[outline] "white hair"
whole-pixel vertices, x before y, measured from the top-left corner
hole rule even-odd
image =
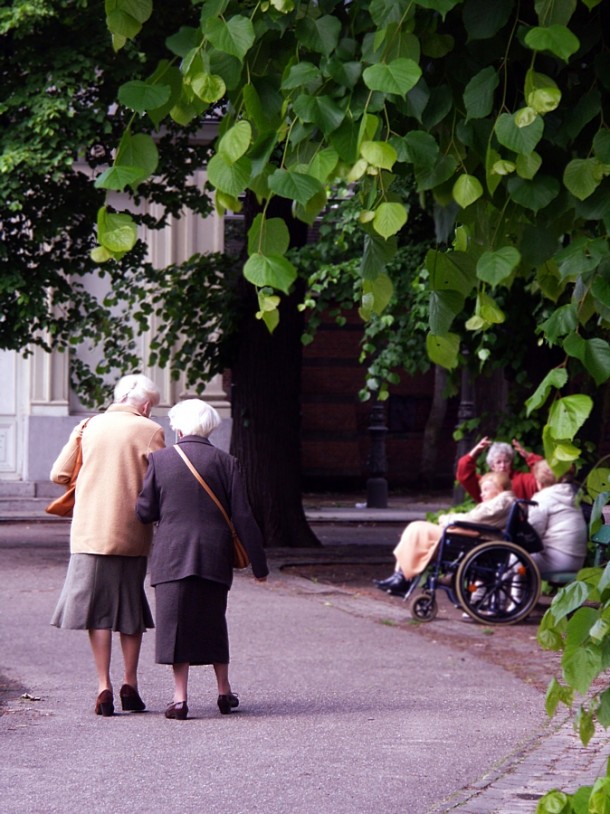
[[[514,458],[514,450],[512,446],[505,442],[493,442],[489,448],[486,458],[487,465],[491,468],[498,457],[504,456],[512,461]]]
[[[189,398],[178,403],[171,408],[168,414],[171,428],[185,435],[197,435],[207,438],[221,423],[220,416],[214,407],[201,399]]]
[[[160,391],[156,384],[149,378],[142,374],[130,374],[121,378],[117,383],[114,389],[114,399],[115,403],[124,403],[139,407],[148,402],[153,406],[159,405],[160,397]]]

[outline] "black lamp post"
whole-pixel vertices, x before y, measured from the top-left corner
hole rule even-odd
[[[388,500],[387,466],[386,449],[385,443],[388,430],[385,424],[385,413],[383,403],[375,402],[371,408],[369,429],[370,441],[370,449],[367,464],[369,476],[367,480],[367,508],[387,508]]]
[[[457,427],[462,429],[464,422],[471,420],[476,414],[475,401],[475,391],[473,378],[469,369],[464,365],[461,374],[460,401],[458,409],[458,420]],[[457,445],[456,456],[456,461],[468,452],[473,447],[473,434],[470,430],[466,432],[462,430],[463,434]],[[454,488],[454,503],[461,503],[465,498],[465,492],[462,486],[456,485]],[[463,350],[463,354],[467,359],[468,353]]]

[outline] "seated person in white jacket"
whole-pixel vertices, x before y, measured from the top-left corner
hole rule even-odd
[[[546,460],[540,460],[533,465],[532,472],[537,482],[538,490],[531,499],[539,505],[529,507],[529,521],[538,533],[545,550],[532,555],[538,566],[543,578],[552,572],[578,571],[583,565],[587,548],[588,531],[581,509],[574,504],[575,493],[571,484],[558,482]]]

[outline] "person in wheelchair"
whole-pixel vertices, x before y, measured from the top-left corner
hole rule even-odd
[[[543,551],[531,555],[539,569],[543,579],[552,577],[552,573],[575,572],[582,567],[586,555],[588,534],[587,526],[580,508],[575,505],[573,486],[568,482],[558,482],[547,461],[543,459],[533,465],[533,473],[539,490],[531,498],[537,505],[530,506],[528,518],[530,524],[538,533],[543,545]]]
[[[409,588],[411,580],[417,575],[422,573],[432,559],[444,529],[459,521],[487,524],[498,528],[499,536],[506,523],[515,496],[511,488],[511,479],[506,472],[491,472],[483,474],[480,480],[481,502],[470,511],[461,513],[449,513],[440,516],[437,524],[426,521],[413,521],[403,531],[400,541],[393,552],[396,559],[396,569],[388,579],[374,581],[377,587],[395,596],[404,596]]]
[[[512,483],[512,489],[516,497],[522,499],[530,499],[538,489],[532,470],[533,465],[543,457],[533,452],[529,452],[514,438],[511,445],[504,442],[492,442],[489,437],[485,436],[466,454],[458,459],[456,474],[456,479],[459,483],[471,496],[477,502],[481,502],[480,477],[477,471],[477,460],[483,450],[487,449],[486,463],[490,471],[498,471],[508,473]],[[523,458],[530,470],[526,472],[518,472],[513,469],[515,451]]]

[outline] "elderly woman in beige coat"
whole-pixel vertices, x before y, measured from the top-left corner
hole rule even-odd
[[[70,535],[71,556],[64,586],[51,623],[60,628],[87,629],[99,682],[95,713],[106,717],[114,713],[113,689],[110,675],[112,631],[119,632],[124,665],[124,677],[119,696],[124,711],[142,712],[146,707],[138,692],[137,670],[143,631],[154,626],[144,589],[147,561],[152,539],[152,526],[140,523],[134,511],[134,505],[144,479],[150,453],[165,446],[162,427],[149,418],[151,409],[158,404],[160,396],[157,386],[146,376],[134,374],[119,379],[114,392],[114,402],[105,412],[80,423],[74,430],[52,467],[51,480],[62,485],[69,482],[78,448],[77,438],[81,432],[82,467],[77,478],[75,504]]]
[[[468,512],[443,514],[439,518],[439,522],[415,521],[409,524],[404,531],[398,544],[393,552],[396,559],[396,570],[389,578],[374,582],[379,588],[393,595],[404,596],[409,588],[412,580],[424,571],[434,555],[444,529],[459,521],[484,524],[496,527],[500,531],[506,524],[515,496],[511,488],[511,479],[507,473],[491,471],[482,475],[480,480],[481,502]]]

